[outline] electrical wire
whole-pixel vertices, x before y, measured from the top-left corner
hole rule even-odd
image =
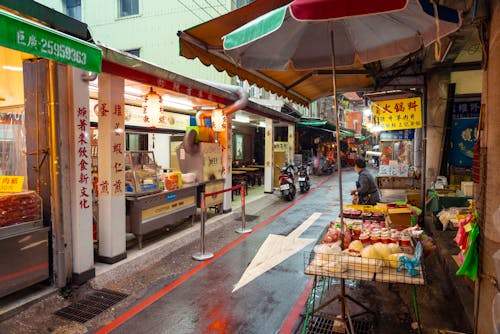
[[[213,18],[211,14],[201,6],[200,5],[196,0],[192,0],[198,7],[200,9],[207,14],[207,17],[208,15],[211,20]]]
[[[208,0],[204,0],[207,5],[216,12],[219,16],[222,15]]]
[[[226,10],[229,11],[231,10],[231,8],[227,9],[226,7],[221,1],[217,0],[216,0],[219,5]]]
[[[184,4],[183,0],[178,0],[178,4],[179,3],[190,12],[195,16],[202,22],[205,21],[199,16],[192,10]]]

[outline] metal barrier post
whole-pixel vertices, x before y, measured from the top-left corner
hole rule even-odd
[[[192,255],[193,259],[201,261],[206,260],[211,258],[215,255],[214,254],[209,252],[205,253],[205,229],[206,213],[205,196],[205,192],[201,192],[200,194],[201,208],[201,224],[200,232],[201,230],[200,247],[200,252],[195,253]]]
[[[237,233],[244,234],[249,233],[253,230],[249,228],[248,229],[244,226],[246,225],[245,206],[245,188],[246,184],[247,183],[243,182],[241,184],[241,203],[242,223],[242,227],[237,229],[236,230]]]

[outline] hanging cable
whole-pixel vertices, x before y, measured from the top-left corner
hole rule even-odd
[[[222,15],[211,3],[206,0],[204,0],[207,5],[216,12],[219,16]]]
[[[211,14],[206,10],[205,11],[204,7],[199,4],[196,0],[192,0],[198,7],[200,9],[204,12],[205,12],[208,17],[209,15],[210,20],[211,19],[213,18]]]
[[[441,61],[441,48],[440,29],[438,7],[438,6],[434,0],[431,0],[434,10],[436,26],[436,40],[434,49],[435,53],[435,60],[437,61]]]
[[[227,9],[226,7],[221,1],[217,0],[216,0],[219,5],[227,11],[231,11],[231,8]]]
[[[179,3],[190,12],[195,16],[202,22],[204,21],[201,17],[196,14],[195,12],[185,5],[183,1],[182,0],[178,0],[178,4]]]

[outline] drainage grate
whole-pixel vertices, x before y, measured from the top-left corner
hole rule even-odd
[[[315,334],[335,334],[339,332],[333,330],[333,323],[332,316],[320,313],[316,313],[314,316],[310,317],[307,325],[307,329],[306,333]],[[357,334],[374,334],[374,322],[366,319],[352,319],[354,330],[353,332]]]
[[[252,221],[258,218],[260,216],[252,215],[245,215],[246,221]],[[234,220],[241,221],[242,219],[242,217],[239,217]]]
[[[62,309],[58,310],[55,314],[68,319],[82,323],[84,323],[98,315],[127,297],[129,295],[105,289],[95,292],[76,302]]]

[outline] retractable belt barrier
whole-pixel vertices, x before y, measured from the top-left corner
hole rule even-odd
[[[209,193],[201,192],[200,196],[201,206],[200,243],[200,251],[192,255],[193,259],[201,261],[206,260],[212,258],[215,254],[205,251],[205,233],[206,211],[206,197],[213,196],[230,191],[238,190],[239,189],[241,193],[241,203],[242,225],[241,227],[235,230],[235,232],[242,234],[250,233],[253,230],[245,227],[246,223],[245,210],[245,191],[246,185],[244,181],[241,184],[225,189]]]

